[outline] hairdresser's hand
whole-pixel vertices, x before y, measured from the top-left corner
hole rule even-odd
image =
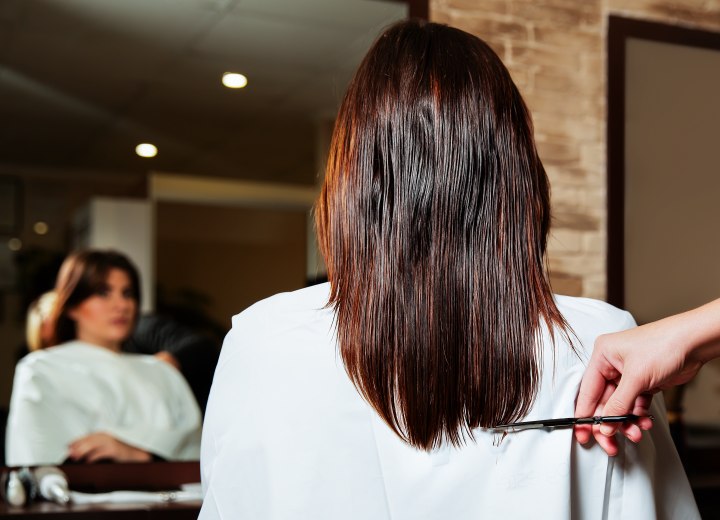
[[[597,340],[591,359],[581,384],[576,406],[576,416],[604,415],[608,416],[632,413],[642,416],[647,416],[653,393],[691,380],[705,361],[691,343],[692,337],[688,330],[691,320],[686,313],[622,332],[600,336]],[[582,443],[589,442],[591,433],[609,455],[617,454],[617,444],[614,435],[618,430],[617,423],[591,427],[585,426],[576,428],[575,433],[577,440]],[[652,421],[645,417],[636,424],[624,424],[619,430],[634,443],[642,438],[642,431],[652,427]]]
[[[179,362],[174,355],[167,351],[160,351],[153,356],[168,364],[173,367],[179,371],[181,371],[181,367]]]
[[[581,425],[575,427],[575,436],[581,443],[586,444],[593,434],[597,442],[609,455],[613,456],[617,454],[618,450],[617,440],[615,434],[605,435],[601,433],[598,426]],[[634,442],[640,442],[642,435],[642,429],[649,429],[652,425],[652,420],[646,418],[641,420],[636,424],[628,423],[613,426],[621,431],[626,437]],[[604,412],[605,405],[616,390],[616,385],[611,382],[606,382],[601,389],[601,395],[591,412],[583,412],[583,416],[592,416],[611,415]],[[645,393],[638,397],[633,405],[631,412],[640,416],[647,415],[652,396]],[[629,412],[623,412],[615,415],[622,415]],[[576,407],[576,416],[580,416],[578,412]]]
[[[111,460],[119,462],[149,462],[153,457],[147,452],[129,445],[105,433],[94,433],[73,441],[69,446],[68,458],[75,461],[92,463],[102,460]]]

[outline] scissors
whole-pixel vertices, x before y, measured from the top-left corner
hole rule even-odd
[[[577,418],[544,419],[540,420],[513,423],[498,425],[492,428],[492,430],[501,430],[507,432],[514,432],[532,429],[548,429],[572,427],[576,425],[585,425],[583,424],[597,425],[603,423],[619,423],[634,422],[642,417],[631,413],[627,415],[611,416],[600,416]],[[654,416],[648,415],[649,418],[654,421]]]

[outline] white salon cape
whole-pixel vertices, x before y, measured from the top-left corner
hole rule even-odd
[[[214,379],[203,431],[201,466],[204,494],[200,520],[273,519],[352,520],[495,519],[699,519],[691,490],[668,432],[663,405],[657,398],[652,407],[656,425],[638,445],[622,441],[619,456],[610,459],[598,445],[583,448],[573,438],[572,429],[536,430],[511,433],[501,440],[499,435],[478,428],[474,441],[458,449],[448,445],[428,454],[403,443],[360,396],[345,373],[333,332],[333,310],[324,308],[329,298],[328,283],[290,293],[280,294],[258,303],[233,318],[233,328],[227,335]],[[557,333],[555,350],[545,333],[541,387],[527,420],[571,417],[585,364]],[[578,348],[586,359],[598,334],[634,327],[632,316],[600,301],[557,296],[558,307],[578,337]]]
[[[78,341],[74,341],[29,354],[18,363],[15,373],[7,427],[6,454],[7,465],[59,464],[67,458],[68,446],[72,441],[92,433],[104,432],[128,444],[169,460],[198,460],[200,447],[201,414],[191,390],[179,371],[153,356],[137,354],[119,353]]]

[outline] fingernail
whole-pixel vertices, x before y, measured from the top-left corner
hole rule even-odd
[[[602,424],[600,427],[600,431],[603,435],[608,436],[610,436],[614,434],[614,430],[612,426],[606,424]]]

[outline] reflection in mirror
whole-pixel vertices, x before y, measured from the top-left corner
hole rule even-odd
[[[73,462],[148,462],[152,460],[187,460],[199,457],[201,414],[197,403],[180,371],[155,356],[131,354],[121,350],[134,331],[139,311],[140,285],[138,271],[129,259],[121,253],[97,250],[84,250],[70,254],[61,266],[54,292],[43,295],[40,304],[50,297],[51,311],[35,323],[38,327],[36,349],[21,359],[16,368],[7,427],[7,463],[13,466],[27,466]]]
[[[143,315],[123,350],[157,355],[148,363],[163,373],[178,375],[199,414],[204,407],[218,351],[230,317],[253,302],[277,292],[297,289],[323,277],[323,266],[318,262],[308,215],[319,177],[336,108],[350,76],[373,39],[383,27],[408,15],[404,2],[372,0],[223,0],[158,2],[98,0],[8,0],[0,8],[3,29],[0,59],[0,201],[0,338],[0,421],[6,422],[16,363],[25,352],[25,314],[31,302],[53,287],[62,260],[77,246],[118,249],[127,255],[140,271],[143,288],[138,294]],[[71,377],[53,358],[49,373],[63,373],[75,382],[94,380],[123,403],[132,398],[151,408],[162,399],[130,378],[114,387],[109,374],[130,369],[116,360],[137,357],[88,346],[75,360],[64,359],[80,372]],[[97,407],[97,423],[83,430],[70,401],[52,404],[52,416],[44,424],[24,424],[22,435],[30,438],[52,429],[68,429],[68,441],[96,432],[112,412],[101,392],[79,391]],[[148,455],[170,459],[191,459],[192,449],[171,452],[140,444]],[[227,89],[220,81],[226,72],[242,73],[248,80],[244,89]],[[155,157],[140,157],[135,150],[143,142],[158,148]],[[32,462],[62,462],[61,454],[35,457]],[[157,185],[157,179],[175,179],[182,189]],[[26,387],[22,372],[14,388]],[[135,429],[142,420],[125,418]],[[115,440],[132,440],[116,431]],[[80,307],[68,309],[76,317]],[[112,286],[109,276],[101,283]]]

